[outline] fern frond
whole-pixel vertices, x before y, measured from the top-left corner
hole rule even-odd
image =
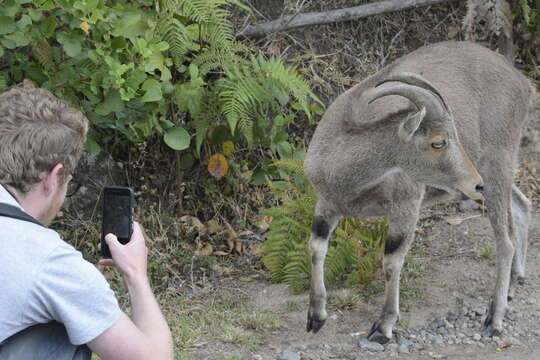
[[[6,90],[7,88],[7,77],[4,73],[0,73],[0,92],[2,92]]]
[[[188,29],[177,19],[170,15],[166,15],[161,17],[157,30],[161,36],[169,45],[169,50],[175,63],[181,63],[185,55],[194,48],[194,46]]]
[[[273,220],[268,233],[263,252],[263,263],[270,272],[273,282],[285,282],[294,293],[308,288],[311,271],[310,255],[308,249],[308,242],[311,235],[311,223],[316,203],[316,197],[309,183],[305,182],[303,188],[294,188],[291,183],[292,190],[280,192],[281,205],[264,211],[265,215],[273,216]],[[334,233],[334,238],[329,240],[327,255],[325,261],[325,283],[330,284],[344,280],[348,283],[359,284],[367,284],[379,277],[381,269],[381,261],[388,224],[384,221],[380,222],[363,223],[357,219],[343,217]],[[303,175],[302,161],[288,159],[276,161],[275,164],[292,175]]]
[[[32,52],[33,56],[37,59],[40,64],[47,69],[51,69],[54,68],[53,52],[52,48],[46,39],[40,38],[40,39],[32,43]]]

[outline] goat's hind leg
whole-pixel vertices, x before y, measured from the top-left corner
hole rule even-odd
[[[400,274],[404,263],[405,257],[414,238],[415,230],[419,215],[419,203],[409,211],[398,215],[394,214],[389,216],[389,230],[385,244],[383,265],[386,283],[385,304],[381,316],[373,325],[368,336],[368,340],[383,344],[389,341],[392,337],[392,332],[395,325],[399,319],[399,296]]]
[[[516,285],[523,285],[525,278],[525,267],[528,239],[528,226],[530,221],[531,211],[531,206],[530,202],[517,187],[514,183],[512,186],[512,196],[511,213],[509,217],[509,235],[515,239],[515,251],[512,266],[510,285],[508,300],[510,300],[514,297]]]
[[[312,267],[309,310],[308,310],[306,330],[316,333],[321,329],[325,322],[327,317],[326,306],[326,291],[324,281],[324,262],[328,247],[328,241],[338,222],[340,217],[326,207],[322,201],[318,201],[312,227],[312,234],[309,243]]]

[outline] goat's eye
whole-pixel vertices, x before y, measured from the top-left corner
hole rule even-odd
[[[439,141],[431,143],[431,147],[438,150],[443,148],[446,147],[447,143],[446,140],[442,140],[440,141]]]

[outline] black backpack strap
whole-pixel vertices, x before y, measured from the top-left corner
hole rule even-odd
[[[0,203],[0,216],[2,216],[20,220],[29,222],[45,227],[40,222],[17,207],[6,203]]]

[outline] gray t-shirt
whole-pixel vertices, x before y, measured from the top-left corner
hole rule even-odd
[[[85,344],[94,339],[118,321],[121,313],[115,295],[106,280],[96,267],[82,258],[82,254],[62,240],[56,232],[32,223],[0,216],[0,343],[12,335],[32,325],[56,321],[64,324],[71,343],[75,345]],[[0,202],[21,207],[14,199],[0,184]]]

